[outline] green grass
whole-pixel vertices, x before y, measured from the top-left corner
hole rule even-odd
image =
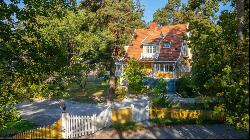
[[[115,122],[113,125],[114,128],[118,131],[120,131],[133,130],[138,129],[143,127],[143,126],[134,122],[131,122],[123,124]]]
[[[64,99],[69,99],[74,101],[86,103],[101,103],[106,102],[106,100],[108,92],[108,86],[107,82],[103,81],[104,80],[93,79],[89,79],[87,82],[86,87],[84,92],[80,90],[80,86],[74,83],[70,85],[70,88],[68,89],[69,93],[69,95],[65,97],[60,97]]]
[[[39,126],[35,123],[27,120],[17,120],[19,121],[11,122],[7,123],[5,128],[0,128],[0,136],[6,136],[15,134],[21,132],[28,130],[30,130],[38,127]]]

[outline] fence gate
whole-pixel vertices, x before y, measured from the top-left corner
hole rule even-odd
[[[95,114],[91,116],[82,116],[70,115],[67,113],[63,113],[62,116],[62,138],[75,138],[91,134],[95,133],[97,131],[102,129],[102,128],[110,126],[112,124],[111,117],[111,109],[109,106],[107,109],[103,111],[97,116]]]
[[[148,106],[143,107],[139,107],[135,106],[132,104],[131,103],[132,113],[132,121],[135,122],[140,122],[146,120],[150,119],[149,118],[149,101],[147,105]]]

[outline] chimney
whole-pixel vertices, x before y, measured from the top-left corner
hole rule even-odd
[[[149,24],[149,28],[152,29],[156,28],[157,27],[157,23],[156,22],[152,22]]]

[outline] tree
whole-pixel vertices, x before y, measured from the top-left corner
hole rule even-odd
[[[142,10],[140,6],[140,5],[135,4],[132,0],[126,0],[122,1],[118,0],[107,0],[102,2],[96,1],[91,2],[91,6],[86,7],[82,7],[87,9],[91,12],[92,10],[96,11],[96,19],[94,25],[96,30],[100,30],[101,31],[106,30],[112,33],[112,37],[113,41],[108,45],[109,47],[107,50],[106,54],[103,54],[101,61],[106,65],[107,71],[108,69],[110,73],[109,84],[109,94],[110,98],[113,98],[115,94],[114,93],[116,88],[115,67],[115,62],[117,58],[123,56],[123,53],[121,53],[117,56],[114,55],[114,49],[117,48],[123,52],[124,52],[123,47],[124,46],[128,44],[135,29],[143,26],[143,23],[141,19],[142,15]],[[85,0],[87,1],[83,1],[82,5],[89,5],[89,1]]]
[[[154,13],[153,17],[153,21],[157,22],[162,25],[172,25],[180,23],[184,23],[183,19],[184,13],[185,15],[184,11],[185,5],[184,6],[181,2],[181,0],[168,0],[168,2],[165,6],[164,8],[159,9]]]
[[[206,1],[190,1],[188,5],[189,10],[187,14],[189,19],[190,26],[189,31],[191,32],[190,43],[189,45],[192,49],[193,53],[192,74],[192,78],[196,86],[196,90],[202,95],[218,96],[220,100],[220,104],[214,109],[223,110],[227,113],[226,122],[240,128],[246,129],[249,119],[249,93],[248,89],[249,83],[249,69],[248,51],[249,43],[244,41],[249,35],[247,34],[249,21],[243,19],[249,16],[243,12],[243,14],[241,9],[243,5],[238,3],[238,0],[233,6],[239,5],[233,11],[223,11],[219,17],[215,16],[218,9],[218,5],[221,1],[215,1],[211,4]],[[249,11],[249,7],[245,6],[243,11]]]
[[[59,18],[64,16],[64,9],[74,9],[74,1],[61,1],[46,2],[44,1],[23,1],[24,8],[19,8],[20,1],[11,1],[8,5],[5,1],[1,1],[0,5],[1,10],[0,23],[0,42],[1,46],[0,51],[1,58],[0,59],[0,79],[1,85],[0,89],[1,97],[1,108],[0,127],[3,128],[7,122],[15,120],[18,116],[13,105],[23,99],[29,99],[34,96],[34,85],[42,85],[44,88],[44,82],[52,72],[57,71],[64,65],[63,61],[59,58],[64,55],[57,45],[51,50],[47,48],[52,48],[52,43],[42,39],[38,30],[39,26],[38,21],[40,16],[48,16],[51,14],[56,14]],[[58,54],[52,53],[54,51],[58,52]],[[63,62],[61,63],[55,63],[57,62]]]

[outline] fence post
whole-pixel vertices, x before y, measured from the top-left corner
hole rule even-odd
[[[67,137],[67,133],[66,128],[67,130],[67,122],[69,118],[69,116],[68,118],[69,114],[65,112],[62,112],[62,126],[61,130],[62,134],[62,139],[68,138]]]
[[[150,104],[150,100],[149,102],[148,100],[146,108],[146,111],[145,118],[146,116],[145,120],[149,120],[149,111],[150,107],[149,109]]]
[[[135,121],[136,122],[135,118],[135,114],[134,105],[132,103],[131,106],[132,114],[131,114],[132,116],[132,120],[130,121]]]

